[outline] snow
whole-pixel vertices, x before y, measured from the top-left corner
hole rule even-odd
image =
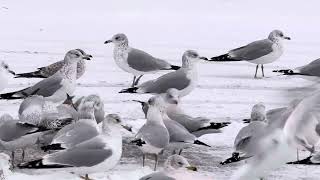
[[[194,147],[186,150],[183,154],[192,164],[199,167],[201,173],[219,180],[229,179],[241,163],[223,167],[218,163],[231,155],[234,136],[242,126],[241,119],[249,117],[251,108],[255,103],[265,102],[267,109],[285,106],[295,98],[301,97],[317,89],[314,83],[302,79],[277,76],[271,71],[279,68],[300,66],[318,58],[319,40],[318,12],[319,2],[315,0],[302,2],[297,0],[269,0],[265,1],[245,0],[201,0],[197,1],[185,0],[172,1],[168,0],[158,1],[138,0],[134,1],[116,0],[105,1],[101,0],[83,1],[85,0],[52,1],[30,0],[26,1],[10,0],[0,0],[0,59],[6,61],[15,72],[26,72],[62,59],[66,51],[76,48],[81,48],[94,56],[93,60],[87,63],[87,72],[78,82],[76,96],[99,94],[104,100],[106,113],[117,113],[136,130],[144,123],[143,114],[139,104],[130,101],[134,99],[148,100],[149,95],[118,94],[117,92],[130,85],[132,76],[120,70],[115,64],[112,57],[113,46],[102,44],[116,33],[122,32],[127,34],[131,46],[147,51],[157,57],[167,59],[174,64],[180,65],[182,53],[188,49],[195,49],[203,56],[219,55],[233,48],[243,45],[257,39],[265,38],[272,29],[280,29],[293,40],[284,43],[285,51],[280,60],[265,66],[266,79],[253,79],[255,65],[244,62],[228,63],[212,63],[202,62],[198,65],[199,85],[192,93],[184,98],[182,104],[186,111],[195,116],[205,116],[217,121],[232,121],[231,125],[224,129],[224,133],[204,136],[200,139],[213,146],[211,149]],[[113,170],[92,175],[92,179],[106,179],[115,180],[130,179],[135,180],[153,171],[149,167],[141,168],[141,152],[134,147],[125,145],[122,161]],[[318,179],[319,173],[316,166],[284,166],[270,174],[270,179]],[[16,172],[7,179],[11,179],[76,179],[77,176],[66,173],[28,175],[23,172]],[[8,88],[1,92],[6,92],[28,86],[38,81],[37,79],[10,79]],[[0,114],[7,113],[17,116],[19,101],[0,101]],[[148,75],[142,78],[141,82],[157,77],[162,73]],[[163,161],[168,153],[161,157],[160,165]],[[146,164],[152,166],[153,161],[148,160]]]

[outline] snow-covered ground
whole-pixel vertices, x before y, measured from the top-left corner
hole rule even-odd
[[[303,1],[293,0],[266,0],[262,1],[250,0],[203,0],[195,1],[179,0],[175,1],[167,0],[159,1],[137,0],[133,1],[117,0],[108,1],[98,0],[87,1],[83,0],[57,0],[53,1],[31,0],[26,1],[12,0],[0,0],[0,59],[7,61],[15,72],[31,71],[39,67],[62,59],[66,51],[76,48],[81,48],[95,57],[89,62],[86,74],[78,80],[76,96],[98,94],[104,99],[106,113],[119,113],[128,123],[137,127],[144,122],[140,106],[129,100],[138,99],[147,100],[148,95],[117,94],[119,90],[129,86],[132,77],[118,68],[115,64],[112,57],[113,46],[102,44],[105,40],[110,39],[113,34],[120,32],[127,33],[130,45],[148,52],[155,56],[170,60],[174,64],[180,65],[182,53],[188,49],[195,49],[203,56],[209,57],[223,53],[230,49],[243,45],[257,39],[265,38],[272,29],[280,29],[293,40],[285,42],[285,52],[278,62],[265,66],[268,78],[260,79],[253,79],[255,66],[246,62],[226,63],[209,63],[201,62],[198,67],[199,75],[199,85],[191,94],[184,98],[182,103],[186,111],[195,116],[205,116],[218,121],[230,120],[232,123],[223,133],[204,136],[202,140],[210,144],[213,148],[190,148],[183,153],[192,164],[199,167],[201,173],[211,176],[215,180],[228,179],[240,164],[220,167],[219,162],[228,157],[232,151],[233,139],[238,131],[242,127],[241,120],[249,116],[251,108],[255,103],[264,102],[268,109],[285,106],[292,100],[315,90],[316,86],[311,82],[301,79],[294,79],[277,76],[271,70],[286,67],[294,67],[303,65],[319,57],[320,44],[318,19],[320,3],[316,0]],[[135,148],[125,144],[123,156],[120,163],[114,170],[95,175],[91,178],[99,179],[121,180],[126,179],[135,180],[151,171],[149,167],[141,168],[141,153]],[[320,172],[317,166],[285,166],[271,173],[270,179],[319,179]],[[60,174],[31,176],[15,172],[9,179],[61,179],[78,178],[70,174]],[[20,101],[0,101],[0,114],[8,112],[16,116]],[[10,79],[10,87],[6,91],[22,88],[38,81],[33,79]],[[142,81],[157,77],[161,74],[144,76]],[[168,153],[161,157],[162,162]],[[153,161],[148,161],[148,165],[152,165]]]

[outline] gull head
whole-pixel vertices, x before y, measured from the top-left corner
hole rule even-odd
[[[164,99],[166,103],[171,104],[175,104],[176,106],[179,102],[179,96],[180,92],[179,90],[174,88],[169,88],[171,89],[168,89],[164,95]]]
[[[81,51],[75,50],[70,50],[70,52],[69,50],[65,56],[65,61],[71,63],[75,63],[79,62],[79,61],[84,59],[87,60],[91,60],[89,56],[90,55],[85,55],[80,52]]]
[[[284,40],[291,40],[291,38],[287,36],[285,36],[283,32],[279,30],[274,30],[269,34],[268,39],[270,39],[272,41],[276,42]]]
[[[8,64],[3,61],[2,61],[0,66],[2,71],[3,72],[8,74],[15,75],[15,72],[10,69]]]
[[[100,96],[93,94],[91,95],[90,95],[86,97],[85,98],[83,101],[84,102],[93,102],[94,104],[94,109],[97,110],[104,110],[104,104],[100,97]]]
[[[79,113],[79,119],[95,119],[94,113],[95,107],[95,103],[92,101],[85,101],[87,102],[83,102],[80,107],[78,111]]]
[[[104,44],[113,43],[116,45],[128,45],[128,39],[126,35],[122,33],[117,33],[119,34],[114,35],[111,39],[104,42]]]
[[[192,50],[189,50],[185,51],[185,52],[182,57],[182,66],[184,67],[188,67],[192,66],[192,65],[200,60],[209,60],[205,57],[200,57],[198,53],[196,51]]]
[[[165,102],[163,98],[164,97],[159,96],[161,95],[157,95],[152,97],[148,100],[148,105],[149,103],[150,107],[154,107],[158,109],[162,112],[166,111],[165,110]]]
[[[189,162],[182,156],[178,155],[171,155],[173,156],[169,156],[167,160],[165,161],[164,165],[165,169],[170,171],[171,170],[186,170],[197,171],[197,168],[193,166],[190,166]]]
[[[264,104],[262,103],[257,103],[259,104],[255,104],[252,108],[251,115],[251,121],[265,121],[266,119],[266,109]]]
[[[90,58],[93,58],[93,56],[89,54],[86,53],[86,52],[81,49],[74,49],[80,52],[81,53],[83,53],[81,54]]]
[[[132,127],[128,125],[124,124],[121,118],[118,114],[108,114],[107,116],[106,114],[105,120],[103,124],[103,128],[108,128],[104,125],[108,124],[112,124],[117,126],[121,126],[121,128],[123,128],[128,131],[131,132],[132,132]]]

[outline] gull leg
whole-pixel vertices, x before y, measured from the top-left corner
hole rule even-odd
[[[262,71],[262,76],[264,77],[265,76],[264,73],[264,65],[262,63],[261,67]]]
[[[257,78],[257,73],[259,66],[259,64],[257,64],[256,67],[255,74],[254,78]]]
[[[136,80],[134,84],[135,86],[138,85],[139,82],[143,75],[140,75]]]
[[[89,177],[87,173],[85,176],[80,176],[81,179],[88,180],[94,180],[90,178]]]
[[[181,155],[181,154],[183,150],[184,149],[180,149],[179,153],[177,154],[180,155]]]
[[[24,162],[25,156],[25,149],[22,149],[22,162]]]
[[[15,166],[14,164],[15,156],[15,151],[12,151],[11,153],[12,159],[11,164],[12,162],[12,168],[16,167]]]
[[[147,155],[143,154],[143,168],[145,165],[145,156]]]
[[[296,149],[296,153],[297,161],[299,161],[299,151],[300,150]]]
[[[131,87],[134,87],[135,86],[136,76],[134,76],[133,81]]]
[[[158,156],[159,155],[155,154],[155,162],[154,171],[156,171],[158,162]]]

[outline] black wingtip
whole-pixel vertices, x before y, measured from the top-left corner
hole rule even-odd
[[[247,124],[251,122],[251,119],[244,119],[242,120],[244,124]]]
[[[292,71],[294,70],[288,69],[285,69],[281,70],[274,70],[271,72],[282,73],[282,75],[306,75],[301,73],[296,72]]]
[[[16,74],[14,78],[48,78],[46,77],[42,75],[41,75],[39,71],[34,71],[36,72],[24,73]]]
[[[310,156],[306,158],[301,160],[290,162],[286,163],[289,164],[294,164],[309,165],[320,165],[320,163],[313,163],[311,160],[312,156]]]
[[[136,93],[136,92],[138,89],[138,87],[133,87],[131,88],[123,89],[118,93]]]
[[[173,70],[177,70],[181,68],[180,66],[171,65],[171,69]]]
[[[144,141],[140,139],[137,139],[132,141],[129,143],[134,144],[141,147],[142,146],[144,145],[142,144],[146,144],[145,141]]]
[[[18,168],[23,169],[47,169],[58,168],[73,167],[71,166],[65,165],[61,165],[57,164],[47,165],[43,164],[43,159],[40,159],[36,160],[24,163],[18,164]]]
[[[229,158],[222,162],[219,163],[222,165],[224,165],[240,161],[241,160],[240,155],[238,152],[234,152],[233,154],[232,152],[232,157]]]
[[[63,150],[66,148],[61,147],[61,144],[50,144],[52,145],[42,146],[41,149],[42,150],[45,152],[49,151],[50,150]]]
[[[210,58],[211,59],[207,61],[210,61],[222,62],[227,61],[240,61],[242,60],[232,59],[228,54],[224,54],[222,55]]]
[[[207,146],[205,147],[210,147],[212,146],[208,145],[205,143],[198,140],[196,140],[195,139],[194,144],[198,145]]]
[[[230,124],[232,123],[230,122],[223,122],[219,123],[211,122],[209,126],[203,127],[199,129],[198,130],[198,131],[201,130],[216,129],[220,129],[229,125]]]

